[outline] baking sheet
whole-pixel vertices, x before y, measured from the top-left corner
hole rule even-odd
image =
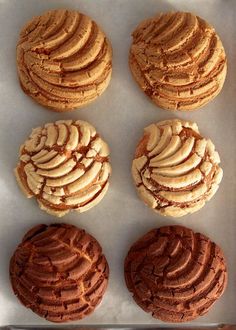
[[[110,283],[102,304],[93,314],[75,324],[114,324],[153,325],[161,323],[142,311],[134,302],[125,286],[123,275],[123,261],[131,243],[151,228],[169,224],[181,224],[206,234],[222,246],[228,262],[229,276],[229,285],[224,295],[215,305],[207,315],[188,324],[203,325],[222,323],[236,323],[236,287],[236,226],[235,222],[236,206],[235,200],[236,186],[236,142],[236,69],[236,45],[234,16],[236,11],[236,0],[180,0],[176,1],[152,0],[33,0],[0,0],[0,153],[0,325],[14,324],[35,325],[49,325],[51,324],[23,307],[13,295],[8,278],[8,265],[9,259],[24,233],[31,227],[39,223],[66,222],[83,227],[100,241],[110,266]],[[103,28],[112,42],[114,53],[113,77],[107,91],[92,104],[83,109],[65,114],[59,114],[48,111],[35,103],[22,92],[17,79],[15,61],[15,48],[19,31],[27,20],[45,10],[60,7],[68,7],[80,10],[94,18]],[[222,92],[215,100],[201,110],[190,113],[174,113],[159,109],[141,92],[132,78],[128,68],[128,52],[131,40],[130,33],[141,20],[150,16],[157,11],[176,10],[192,11],[206,19],[213,24],[221,37],[228,56],[228,75]],[[87,120],[93,124],[110,145],[113,170],[110,188],[104,200],[93,209],[80,215],[74,213],[60,219],[52,217],[39,209],[35,201],[26,199],[18,188],[12,171],[17,162],[19,146],[29,134],[32,128],[51,121],[70,118]],[[176,117],[196,121],[202,133],[213,140],[221,157],[224,177],[216,196],[199,212],[179,219],[164,218],[150,210],[139,200],[132,182],[130,171],[133,152],[145,126],[153,122]]]

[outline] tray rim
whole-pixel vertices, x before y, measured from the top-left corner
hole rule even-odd
[[[13,325],[4,326],[0,326],[0,330],[31,330],[29,329],[38,330],[56,329],[65,330],[113,330],[117,329],[124,330],[143,330],[148,329],[169,330],[173,329],[186,330],[236,330],[236,324],[221,324],[204,326],[192,326],[186,325],[182,326],[177,324],[172,326],[168,325],[167,326],[163,325],[159,326],[160,325],[142,325],[138,326],[138,325],[133,326],[127,325],[117,325],[113,324],[113,325],[84,325],[79,326],[75,325],[55,325],[35,326]]]
[[[118,325],[114,324],[102,325],[97,324],[89,325],[90,324],[82,325],[84,324],[78,325],[56,325],[58,326],[52,325],[43,325],[39,326],[35,325],[10,325],[0,326],[0,329],[7,330],[17,330],[32,329],[36,330],[47,329],[62,329],[60,330],[69,329],[81,330],[86,329],[106,329],[110,330],[117,329],[131,330],[136,329],[172,329],[176,328],[189,330],[187,329],[204,329],[202,330],[215,329],[236,330],[236,324],[229,324],[223,325],[219,323],[209,323],[208,325],[204,325],[204,323],[198,325],[192,324],[194,325],[188,325],[174,324],[173,326],[169,324],[165,325],[159,324],[130,324],[126,325],[124,324]]]

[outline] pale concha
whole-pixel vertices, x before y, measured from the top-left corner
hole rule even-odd
[[[110,81],[112,69],[112,49],[109,41],[98,25],[89,17],[75,10],[60,9],[48,11],[39,16],[33,17],[24,27],[21,32],[17,46],[17,63],[18,73],[21,85],[26,94],[30,96],[39,103],[54,111],[65,111],[82,107],[94,100],[105,91]]]
[[[33,129],[31,135],[20,148],[20,160],[15,170],[15,174],[19,185],[28,198],[35,197],[41,208],[50,214],[62,217],[71,210],[75,210],[79,212],[83,212],[90,209],[101,201],[107,191],[109,184],[109,178],[111,174],[111,168],[109,160],[109,150],[108,146],[99,135],[93,126],[84,121],[61,120],[54,123],[49,123],[44,126]]]
[[[172,120],[166,120],[149,126],[145,128],[143,137],[139,143],[136,150],[135,157],[132,164],[132,175],[139,194],[142,200],[150,207],[161,214],[167,216],[178,217],[195,212],[204,206],[205,202],[209,200],[216,192],[222,179],[223,171],[219,165],[220,159],[218,152],[215,151],[215,147],[210,139],[203,138],[200,134],[196,123],[176,119]]]
[[[189,111],[196,109],[206,104],[210,101],[221,91],[226,77],[227,65],[226,55],[221,41],[214,28],[201,18],[191,13],[181,12],[169,12],[159,14],[140,23],[132,34],[133,40],[130,50],[130,55],[129,60],[131,71],[136,81],[143,91],[160,107],[164,109]]]

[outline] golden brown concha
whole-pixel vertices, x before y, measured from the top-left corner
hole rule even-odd
[[[61,120],[54,123],[49,123],[44,126],[33,129],[31,135],[20,148],[20,160],[15,170],[16,178],[20,187],[28,198],[35,197],[41,208],[50,214],[55,215],[60,217],[72,210],[83,212],[88,210],[100,202],[107,191],[109,184],[109,178],[111,174],[111,168],[109,158],[109,148],[96,131],[94,127],[87,122],[79,120],[75,121],[69,120]]]
[[[132,175],[140,197],[147,205],[164,216],[178,217],[195,212],[204,206],[206,201],[210,200],[216,192],[222,179],[223,171],[219,166],[220,160],[219,154],[215,151],[215,147],[210,139],[203,138],[200,134],[196,123],[175,119],[173,120],[166,120],[149,126],[144,129],[144,135],[137,147],[134,159],[132,165]]]
[[[190,229],[180,226],[167,226],[152,230],[142,237],[135,243],[131,247],[125,260],[125,278],[128,289],[132,294],[135,301],[145,312],[151,313],[153,317],[166,322],[184,322],[192,320],[207,313],[212,306],[223,293],[227,284],[227,275],[226,262],[222,250],[207,237],[199,233],[195,233]]]
[[[129,62],[132,73],[136,81],[143,91],[160,107],[164,109],[177,110],[194,110],[204,105],[214,98],[221,90],[223,86],[227,71],[226,56],[223,46],[219,37],[216,33],[213,27],[209,25],[206,21],[191,13],[181,12],[170,12],[157,15],[140,23],[132,34],[133,38],[133,42],[130,51]]]
[[[13,290],[23,305],[42,317],[53,322],[64,322],[81,319],[93,312],[96,307],[101,301],[107,287],[109,272],[108,264],[105,257],[102,253],[102,249],[97,240],[83,230],[71,225],[63,224],[55,224],[51,225],[39,225],[31,229],[24,237],[21,243],[17,248],[12,257],[10,263],[10,277]]]
[[[46,12],[40,16],[33,17],[24,27],[21,32],[17,47],[17,61],[18,73],[21,85],[24,91],[35,100],[42,105],[55,111],[65,111],[82,107],[94,100],[107,88],[111,77],[112,67],[112,51],[111,46],[107,38],[98,25],[87,16],[77,11],[64,9],[52,10]]]

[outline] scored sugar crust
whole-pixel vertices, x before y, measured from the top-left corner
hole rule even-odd
[[[215,147],[210,139],[203,138],[200,134],[196,123],[176,119],[172,120],[166,120],[149,126],[145,128],[143,137],[139,143],[136,150],[135,157],[132,164],[132,175],[139,194],[142,200],[151,208],[163,215],[175,217],[179,217],[196,211],[203,207],[206,201],[208,201],[216,192],[222,179],[223,171],[219,166],[220,160],[219,154],[215,151]]]
[[[133,42],[131,46],[129,60],[131,71],[136,81],[143,91],[160,107],[164,109],[177,110],[194,110],[204,105],[214,98],[222,89],[226,75],[227,68],[225,51],[219,37],[216,33],[213,27],[201,18],[190,13],[180,12],[171,12],[159,14],[140,23],[133,33]]]
[[[79,120],[75,121],[69,120],[61,120],[54,123],[49,123],[44,126],[33,129],[31,135],[20,148],[20,161],[15,169],[15,173],[18,183],[22,190],[28,198],[35,197],[41,208],[50,214],[62,217],[71,210],[75,210],[79,212],[83,212],[91,208],[101,201],[107,191],[109,184],[109,178],[111,174],[111,168],[109,160],[109,148],[96,131],[94,127],[87,122]]]
[[[98,25],[87,16],[77,11],[63,9],[47,11],[40,16],[33,17],[25,26],[21,31],[19,40],[17,46],[17,59],[18,73],[21,85],[26,94],[30,96],[39,103],[55,111],[65,111],[82,107],[94,100],[107,88],[111,77],[112,67],[112,51],[111,46],[107,38]]]
[[[227,275],[226,264],[222,250],[207,237],[199,233],[195,233],[190,229],[179,226],[166,226],[158,229],[154,229],[149,232],[132,245],[125,260],[125,278],[127,286],[137,304],[145,311],[152,314],[153,317],[166,322],[183,322],[190,321],[208,312],[208,311],[215,302],[223,293],[227,284]]]
[[[17,248],[12,257],[10,263],[10,277],[13,290],[23,305],[42,317],[53,322],[64,322],[81,319],[91,313],[101,301],[107,287],[109,274],[109,268],[105,257],[102,253],[102,249],[96,239],[83,230],[71,225],[63,224],[54,224],[52,225],[39,225],[31,229],[24,237],[21,244]]]

